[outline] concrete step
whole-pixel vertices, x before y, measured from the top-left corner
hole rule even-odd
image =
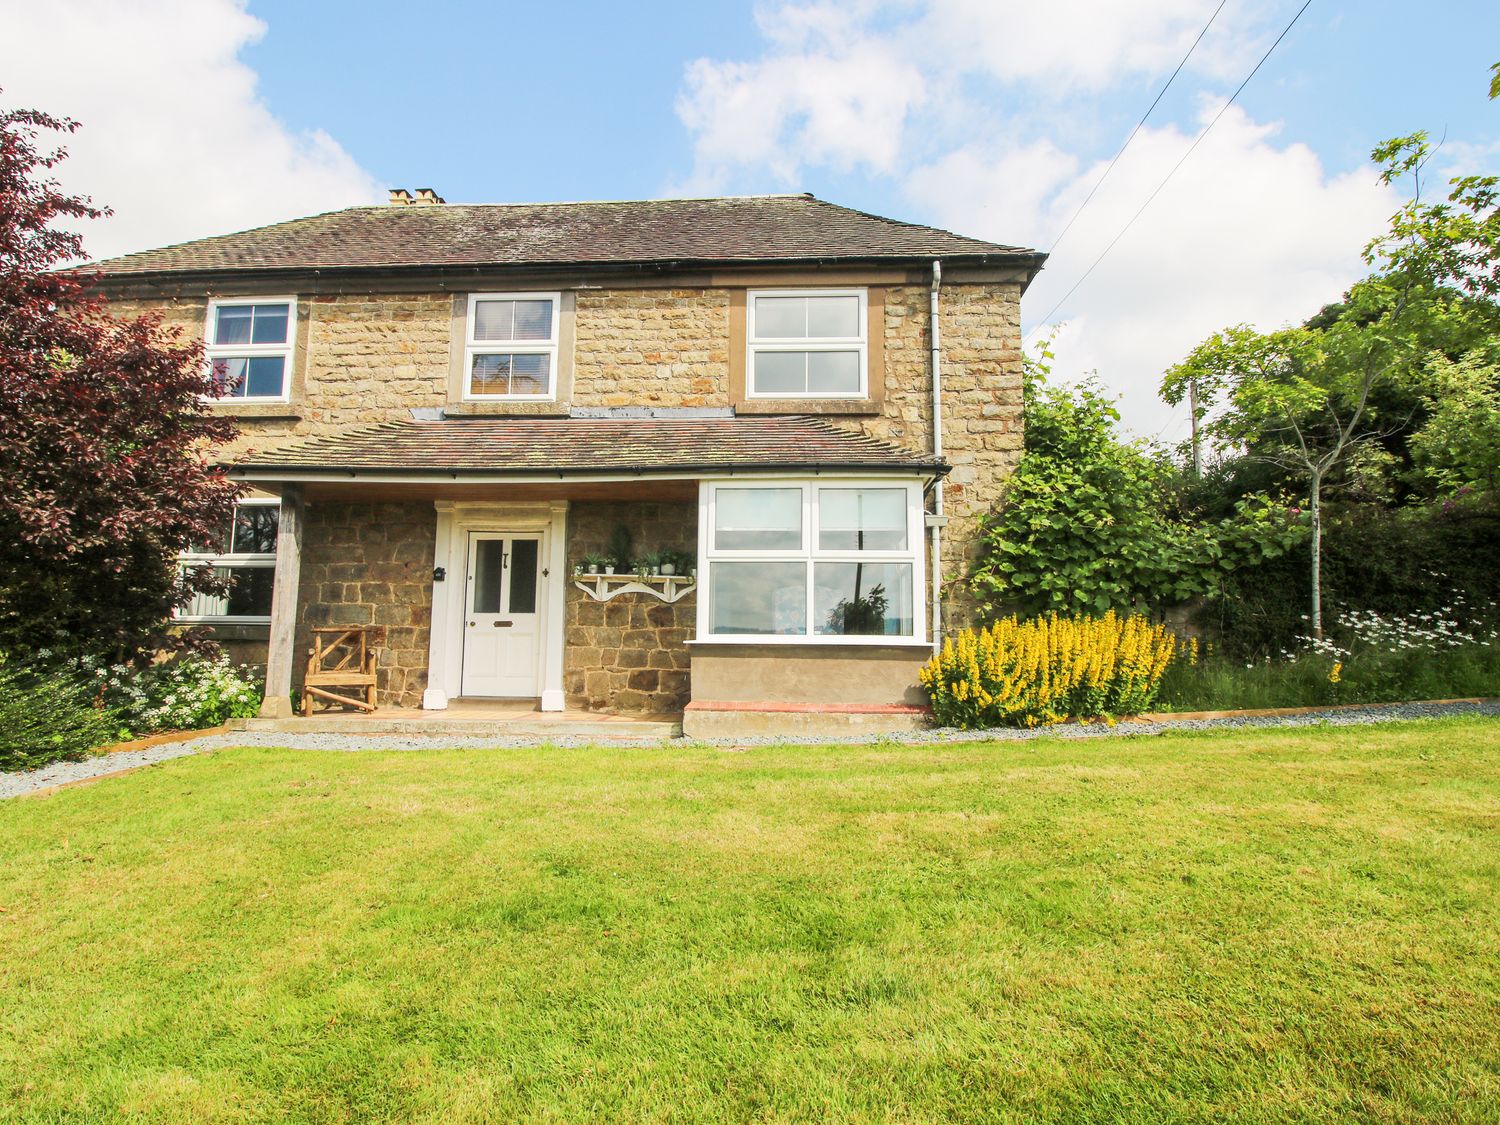
[[[398,717],[383,717],[378,714],[371,716],[336,715],[283,718],[251,718],[230,720],[226,725],[229,730],[244,732],[364,735],[420,735],[435,738],[450,736],[468,738],[526,739],[543,742],[560,739],[572,739],[604,742],[626,739],[673,739],[682,735],[681,722],[668,720],[478,719]]]

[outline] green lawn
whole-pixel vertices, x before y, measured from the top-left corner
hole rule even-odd
[[[1471,720],[1360,728],[929,747],[474,751],[350,754],[236,749],[0,806],[0,1120],[698,1120],[935,1121],[1500,1120],[1500,722]]]

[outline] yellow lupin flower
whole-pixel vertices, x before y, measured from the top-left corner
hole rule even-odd
[[[941,723],[969,727],[1005,724],[1037,725],[1070,718],[1106,717],[1143,711],[1155,700],[1161,680],[1179,650],[1177,638],[1162,625],[1152,625],[1141,615],[1120,616],[1112,611],[1100,617],[1049,615],[1024,621],[1012,616],[993,621],[987,628],[968,630],[946,640],[942,650],[921,670],[920,679],[932,700],[935,714]],[[1191,662],[1197,661],[1198,647],[1195,638],[1180,646]]]

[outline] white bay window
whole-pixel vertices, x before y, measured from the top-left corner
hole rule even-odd
[[[919,641],[925,628],[921,595],[923,510],[920,483],[858,480],[705,483],[702,510],[698,640],[848,643]]]

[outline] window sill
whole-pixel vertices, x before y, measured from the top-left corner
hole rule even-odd
[[[282,402],[238,402],[230,400],[212,400],[207,404],[213,413],[221,414],[240,418],[292,420],[301,420],[304,416],[303,410],[299,405]]]
[[[170,628],[179,632],[191,630],[208,632],[216,641],[263,641],[269,638],[270,624],[252,621],[192,620],[175,619]]]
[[[448,403],[443,409],[445,416],[453,417],[569,417],[570,404],[566,402],[548,401],[465,401]]]
[[[877,415],[881,413],[881,403],[871,398],[845,399],[780,399],[758,398],[743,400],[735,404],[735,414],[754,415],[758,414],[771,415],[799,414],[804,415]]]
[[[932,643],[926,639],[879,636],[849,636],[812,638],[798,635],[768,635],[763,637],[745,636],[732,636],[697,638],[684,642],[687,646],[718,647],[785,647],[791,645],[813,649],[846,648],[865,650],[877,648],[932,650]]]

